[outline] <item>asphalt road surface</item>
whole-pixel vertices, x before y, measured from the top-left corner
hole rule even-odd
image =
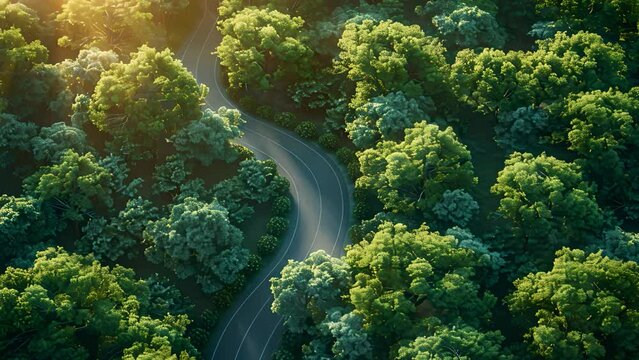
[[[253,150],[260,159],[272,159],[278,164],[280,173],[290,180],[293,203],[290,219],[290,229],[277,253],[247,285],[231,307],[221,318],[204,355],[205,359],[236,360],[270,359],[279,342],[282,329],[282,318],[269,310],[272,301],[269,278],[277,275],[289,259],[301,260],[314,251],[322,249],[336,256],[342,255],[350,224],[352,190],[345,173],[333,157],[314,144],[301,140],[292,133],[244,113],[247,122],[242,128],[245,134],[239,142]],[[210,91],[206,100],[209,107],[215,110],[222,106],[235,108],[226,92],[222,82],[217,57],[212,53],[221,40],[221,36],[215,27],[217,2],[204,0],[201,18],[179,54],[185,66],[192,71],[199,82],[208,86]]]

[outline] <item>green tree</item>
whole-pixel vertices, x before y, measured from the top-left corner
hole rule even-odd
[[[230,141],[239,138],[243,134],[239,127],[244,121],[241,117],[241,113],[237,110],[221,107],[215,113],[208,108],[201,118],[193,121],[177,132],[173,139],[174,146],[180,153],[183,156],[196,159],[206,166],[209,166],[216,159],[224,160],[228,163],[235,161],[238,156],[237,150],[232,145]]]
[[[635,1],[629,0],[536,0],[537,11],[546,19],[553,20],[558,20],[571,30],[584,30],[594,32],[611,38],[617,40],[620,38],[627,38],[637,33],[639,29],[639,4]]]
[[[359,360],[372,359],[372,348],[366,332],[363,327],[363,317],[359,314],[355,312],[347,312],[343,309],[339,308],[329,310],[324,321],[317,326],[321,337],[313,340],[303,348],[304,358],[310,360],[317,360],[329,358],[343,360]]]
[[[418,98],[408,98],[403,92],[399,91],[376,97],[360,107],[356,109],[354,120],[347,123],[346,127],[349,137],[355,146],[361,149],[373,147],[379,139],[388,140],[399,140],[403,137],[405,129],[412,127],[417,122],[431,119],[428,114],[435,111],[433,100],[422,96]]]
[[[145,282],[137,279],[133,271],[120,266],[111,268],[101,265],[90,256],[70,254],[61,249],[50,248],[39,253],[32,268],[9,268],[0,277],[0,338],[0,351],[8,358],[99,359],[117,357],[134,358],[151,354],[165,358],[195,359],[198,353],[185,334],[186,328],[190,321],[186,315],[165,314],[161,317],[150,317],[149,289]]]
[[[635,358],[639,353],[639,346],[634,340],[639,334],[639,291],[635,284],[639,283],[639,267],[636,262],[624,262],[607,258],[598,253],[587,254],[583,251],[564,248],[557,253],[552,270],[528,275],[515,281],[515,290],[507,299],[507,303],[512,313],[518,317],[528,328],[525,338],[534,354],[545,359],[614,359]]]
[[[447,322],[462,320],[471,325],[480,326],[490,320],[492,307],[496,300],[492,294],[482,291],[476,281],[475,272],[479,256],[470,249],[460,247],[456,238],[431,232],[425,225],[411,232],[404,224],[382,223],[370,242],[365,240],[347,249],[346,259],[355,278],[349,298],[356,311],[364,317],[364,326],[372,336],[371,342],[378,349],[386,349],[400,339],[409,339],[418,336],[426,318],[435,317]]]
[[[230,223],[228,217],[228,211],[215,201],[209,204],[197,200],[193,198],[186,198],[182,202],[172,206],[170,215],[148,224],[144,232],[144,238],[148,245],[145,253],[150,261],[162,264],[173,271],[181,279],[195,277],[205,293],[212,293],[218,291],[237,280],[240,273],[247,265],[249,254],[248,250],[242,247],[243,235],[241,231]]]
[[[129,144],[140,145],[146,148],[164,141],[190,121],[201,118],[201,105],[207,88],[199,85],[191,73],[174,57],[170,50],[158,51],[143,45],[137,52],[132,54],[130,62],[113,64],[109,70],[103,73],[95,88],[90,107],[90,120],[101,130],[113,136],[118,144]]]
[[[349,271],[349,266],[341,259],[332,257],[325,252],[321,250],[311,254],[304,261],[289,260],[287,264],[282,270],[280,276],[271,279],[271,291],[274,298],[271,308],[273,312],[281,315],[284,319],[284,324],[289,331],[296,333],[300,333],[310,330],[310,326],[322,322],[325,318],[329,309],[342,304],[341,296],[347,292],[352,280]]]
[[[6,29],[15,28],[20,29],[22,33],[28,41],[32,41],[42,37],[44,29],[42,25],[42,22],[35,10],[20,2],[13,2],[10,0],[0,0],[0,29]]]
[[[575,151],[582,159],[583,168],[598,185],[599,197],[603,202],[630,219],[639,218],[639,153],[639,88],[635,88],[627,93],[613,90],[588,92],[571,96],[565,103],[560,116],[567,125],[566,131],[560,131],[562,138],[568,142],[570,150]]]
[[[5,195],[0,195],[0,244],[3,250],[0,256],[0,268],[8,261],[23,254],[26,247],[37,243],[54,234],[55,230],[55,224],[53,218],[52,213],[40,203],[29,197],[16,197]]]
[[[265,7],[263,6],[271,7],[281,12],[305,18],[317,18],[326,14],[331,7],[331,2],[324,0],[307,0],[303,1],[295,0],[221,0],[218,7],[218,13],[222,19],[230,17],[236,13],[247,7],[252,6]]]
[[[89,153],[81,155],[72,150],[67,150],[54,165],[40,167],[33,175],[24,180],[24,191],[39,201],[47,202],[60,211],[64,219],[79,221],[83,219],[87,212],[99,206],[111,207],[112,203],[110,182],[112,177],[111,173],[99,165],[93,155]]]
[[[444,191],[441,201],[434,206],[432,210],[438,220],[444,224],[449,224],[465,227],[479,209],[479,206],[472,196],[465,191],[460,189],[456,189],[454,190],[448,190]]]
[[[481,47],[502,48],[506,40],[506,34],[497,21],[494,15],[475,6],[468,6],[461,3],[456,9],[449,13],[438,15],[433,18],[433,23],[438,32],[448,45],[458,48],[476,48]]]
[[[25,152],[31,152],[31,140],[37,135],[38,129],[36,125],[32,123],[18,120],[16,116],[4,113],[0,113],[0,150],[15,150]]]
[[[626,83],[625,75],[627,68],[624,62],[624,50],[617,44],[606,43],[599,35],[581,32],[570,36],[560,31],[553,38],[537,41],[537,51],[528,52],[514,51],[505,52],[493,49],[485,49],[479,53],[468,50],[460,51],[452,68],[452,81],[455,92],[460,100],[484,113],[511,111],[523,106],[537,106],[554,102],[562,99],[571,93],[588,90],[607,89],[611,87],[624,87]]]
[[[335,63],[336,71],[343,73],[356,85],[355,93],[350,104],[355,109],[375,97],[401,90],[407,97],[432,96],[443,93],[449,88],[448,84],[449,68],[444,57],[445,49],[436,38],[426,36],[418,25],[408,26],[398,22],[388,21],[377,22],[372,20],[365,20],[360,23],[348,23],[338,43],[341,51]]]
[[[74,97],[81,94],[92,94],[102,74],[106,71],[110,69],[111,65],[119,62],[119,56],[113,50],[100,50],[96,48],[84,49],[79,51],[77,58],[73,59],[67,59],[54,65],[59,69],[61,76],[66,80],[67,89]]]
[[[292,17],[276,10],[260,9],[249,7],[238,12],[232,17],[221,22],[219,26],[223,38],[216,51],[221,63],[226,69],[230,86],[234,88],[255,85],[263,90],[270,89],[279,81],[289,77],[306,77],[310,75],[310,60],[313,53],[308,46],[302,32],[304,21],[301,17]]]
[[[461,323],[459,326],[432,326],[428,328],[428,335],[418,337],[408,345],[400,348],[396,359],[401,360],[505,360],[513,359],[513,357],[507,354],[502,347],[502,343],[504,338],[499,331],[483,332]]]
[[[362,175],[357,181],[358,186],[376,191],[379,199],[387,210],[406,213],[417,212],[432,217],[432,209],[441,199],[446,190],[464,189],[469,190],[477,181],[473,174],[470,152],[457,138],[452,128],[441,131],[437,125],[430,125],[425,122],[421,122],[406,130],[405,139],[401,142],[385,141],[378,143],[375,148],[358,153]]]
[[[180,0],[173,1],[157,0],[140,1],[136,0],[64,0],[61,9],[57,14],[56,21],[62,35],[58,40],[58,44],[63,47],[68,47],[75,50],[94,47],[104,50],[113,50],[120,54],[128,54],[144,44],[157,48],[162,48],[166,47],[167,32],[161,24],[164,14],[173,12],[181,9],[188,5],[188,1]]]
[[[48,163],[57,161],[67,150],[73,150],[77,153],[88,153],[91,149],[87,143],[86,134],[80,129],[58,122],[49,127],[41,128],[39,136],[31,138],[31,145],[34,157],[38,161]]]
[[[124,209],[119,212],[117,216],[110,219],[99,217],[92,217],[83,228],[83,236],[75,243],[78,250],[84,253],[92,253],[95,258],[99,260],[108,260],[115,261],[125,255],[130,258],[136,255],[135,246],[141,243],[146,226],[151,222],[159,219],[158,209],[149,201],[139,197],[128,200]]]
[[[533,262],[538,266],[547,267],[554,252],[563,246],[574,246],[585,245],[600,236],[604,221],[604,216],[595,199],[595,191],[592,185],[584,180],[579,166],[542,154],[536,157],[529,153],[514,153],[505,161],[505,168],[499,172],[496,184],[490,190],[501,198],[497,213],[507,222],[520,246],[513,244],[508,245],[510,250],[527,254],[518,258]]]

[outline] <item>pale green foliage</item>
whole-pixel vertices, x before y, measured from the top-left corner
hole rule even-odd
[[[490,190],[500,197],[498,212],[509,224],[517,240],[521,242],[521,247],[510,244],[512,250],[531,255],[529,260],[542,266],[548,262],[554,252],[563,246],[573,246],[584,245],[600,235],[604,221],[602,211],[595,200],[594,188],[584,180],[579,166],[542,154],[536,157],[528,153],[514,153],[506,160],[504,169],[499,172],[496,184]],[[518,256],[520,260],[527,256]]]
[[[603,235],[602,243],[597,243],[590,247],[588,249],[594,252],[601,250],[605,256],[621,260],[632,261],[639,262],[639,234],[625,231],[618,227],[614,229],[605,231]]]
[[[112,203],[111,195],[112,191],[110,186],[112,176],[109,171],[99,165],[94,156],[89,153],[80,155],[72,150],[67,150],[54,165],[40,167],[38,171],[25,180],[24,185],[25,192],[40,201],[45,201],[61,211],[63,218],[74,221],[79,221],[83,219],[84,215],[98,205],[110,207]]]
[[[143,45],[136,53],[131,54],[130,63],[118,63],[111,66],[110,70],[103,73],[95,88],[90,107],[90,119],[97,128],[112,135],[118,144],[138,145],[149,147],[168,138],[190,121],[201,118],[201,105],[207,88],[198,84],[192,74],[175,58],[170,50],[158,51]]]
[[[175,155],[171,155],[166,158],[164,163],[156,166],[153,176],[155,182],[152,187],[155,194],[164,193],[171,193],[179,189],[181,184],[183,184],[191,173],[190,169],[187,165],[182,157]]]
[[[50,358],[69,359],[108,358],[112,357],[132,359],[145,354],[162,352],[162,359],[195,359],[198,354],[185,333],[190,320],[186,315],[163,314],[160,318],[150,316],[149,289],[145,282],[137,279],[133,271],[117,265],[112,268],[103,266],[92,257],[70,254],[61,249],[50,248],[39,253],[32,267],[26,269],[9,268],[0,277],[0,321],[11,326],[3,326],[0,332],[0,352],[12,358],[37,359]]]
[[[533,353],[544,359],[622,359],[633,358],[639,351],[639,346],[635,340],[639,335],[639,290],[636,285],[639,281],[639,265],[635,262],[624,262],[603,257],[600,253],[587,254],[580,250],[565,249],[558,251],[552,270],[530,274],[514,283],[516,289],[506,300],[511,311],[531,325],[525,336]]]
[[[485,47],[500,48],[504,46],[505,42],[505,32],[499,25],[494,15],[475,6],[467,6],[461,5],[452,12],[438,15],[433,18],[433,23],[439,34],[449,44],[459,48],[470,48]]]
[[[401,347],[398,352],[397,360],[508,360],[514,358],[506,354],[502,347],[502,343],[504,338],[499,331],[483,332],[466,325],[461,324],[458,326],[434,326],[429,331],[428,335],[419,337],[412,341],[409,345]]]
[[[375,97],[365,104],[356,109],[355,118],[352,122],[347,123],[346,130],[354,145],[360,149],[372,147],[379,139],[388,140],[399,140],[403,137],[405,129],[411,127],[417,122],[429,119],[428,113],[434,111],[435,107],[432,99],[421,96],[417,98],[408,98],[403,92],[399,91],[382,96]]]
[[[340,259],[332,257],[325,252],[321,250],[311,254],[301,262],[289,260],[287,265],[282,269],[280,276],[271,279],[271,289],[274,299],[271,307],[272,311],[284,317],[284,324],[290,332],[299,333],[308,330],[312,322],[319,323],[324,319],[329,309],[342,304],[340,297],[346,292],[351,282],[348,265]]]
[[[306,18],[313,18],[323,15],[330,6],[331,1],[321,0],[306,0],[302,1],[296,0],[220,0],[218,7],[218,13],[222,19],[232,16],[237,12],[249,6],[267,7],[276,9],[284,13],[300,16]]]
[[[47,127],[41,128],[39,135],[31,139],[31,145],[34,157],[38,161],[48,163],[54,162],[58,160],[60,156],[70,149],[78,153],[88,153],[91,149],[87,143],[86,134],[80,129],[74,127],[68,126],[65,123],[59,122]]]
[[[479,209],[479,206],[472,196],[462,189],[457,189],[453,190],[447,190],[443,193],[441,201],[436,204],[433,208],[433,212],[440,221],[447,224],[451,224],[462,227],[466,226]]]
[[[494,285],[498,280],[499,271],[505,266],[506,262],[501,253],[492,250],[483,242],[474,235],[467,229],[464,229],[456,226],[447,230],[445,234],[448,236],[454,236],[458,241],[457,246],[471,250],[478,256],[478,260],[477,260],[479,267],[476,271],[483,284],[490,286]]]
[[[537,106],[559,100],[571,93],[593,89],[593,90],[626,85],[625,73],[627,69],[624,63],[624,52],[618,44],[606,43],[599,35],[581,32],[570,36],[560,31],[553,38],[537,41],[537,50],[532,52],[510,51],[506,53],[500,50],[486,49],[479,53],[468,50],[460,51],[452,68],[452,79],[454,90],[459,99],[480,111],[486,113],[497,111],[512,111],[523,106]]]
[[[476,7],[493,15],[496,15],[498,11],[498,6],[495,0],[466,0],[462,1],[454,0],[422,0],[423,5],[418,5],[415,10],[417,15],[431,17],[445,13],[449,13],[462,6]]]
[[[130,258],[136,255],[132,248],[142,240],[144,230],[149,222],[159,219],[158,210],[151,202],[138,197],[139,198],[130,199],[123,210],[119,212],[118,216],[107,220],[101,217],[91,218],[83,228],[83,235],[76,245],[81,252],[93,254],[97,260],[107,260],[115,261],[125,255]]]
[[[379,199],[387,210],[402,213],[419,212],[430,217],[432,209],[441,199],[445,190],[464,189],[469,190],[477,181],[473,174],[470,152],[457,138],[452,128],[441,131],[437,125],[431,125],[421,121],[412,128],[407,129],[405,138],[402,142],[382,141],[374,148],[358,153],[362,175],[357,181],[358,186],[375,190]]]
[[[305,43],[301,30],[305,21],[299,17],[292,17],[276,10],[260,9],[249,7],[238,12],[232,17],[221,22],[219,26],[223,38],[216,51],[220,59],[220,64],[226,68],[230,87],[235,88],[243,86],[256,86],[264,90],[269,89],[277,82],[290,75],[306,76],[310,75],[310,61],[312,52]]]
[[[495,129],[495,141],[503,148],[509,151],[513,150],[522,151],[538,146],[540,141],[540,135],[547,134],[550,123],[548,113],[543,108],[537,107],[530,106],[526,107],[521,107],[513,111],[500,112],[497,117],[498,123]]]
[[[173,138],[173,144],[183,157],[196,159],[206,166],[209,166],[214,160],[218,159],[223,160],[228,163],[235,161],[238,155],[236,149],[232,147],[230,141],[239,138],[243,134],[239,127],[245,121],[241,118],[241,114],[238,110],[221,107],[215,113],[208,108],[200,119],[193,121],[183,128],[179,130]]]
[[[209,204],[197,200],[193,198],[186,198],[182,202],[172,206],[170,215],[149,224],[144,232],[144,239],[149,245],[145,252],[150,261],[162,264],[173,271],[181,279],[195,277],[205,293],[213,293],[232,283],[238,278],[240,271],[246,267],[249,254],[248,250],[242,247],[243,236],[240,230],[230,223],[228,217],[228,211],[215,201]]]
[[[338,43],[341,51],[335,63],[335,67],[338,72],[346,74],[348,78],[356,84],[355,93],[350,103],[351,107],[356,108],[364,104],[371,98],[397,91],[403,91],[407,97],[430,96],[446,92],[449,68],[444,57],[445,49],[436,38],[428,37],[417,25],[409,26],[397,22],[389,21],[378,22],[371,20],[365,20],[360,23],[348,23]]]

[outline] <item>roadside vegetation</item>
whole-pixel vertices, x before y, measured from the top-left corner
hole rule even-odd
[[[272,282],[273,311],[283,316],[286,331],[275,359],[617,359],[639,357],[639,347],[631,340],[639,334],[638,304],[636,298],[639,179],[637,174],[639,107],[638,97],[639,9],[636,1],[451,0],[409,1],[256,1],[224,0],[220,2],[218,26],[224,38],[216,51],[227,71],[229,91],[242,107],[333,150],[346,167],[355,185],[355,223],[350,232],[352,243],[340,259],[318,252],[301,261],[291,261]]]

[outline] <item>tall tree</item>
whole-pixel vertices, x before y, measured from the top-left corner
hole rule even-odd
[[[437,39],[425,35],[418,25],[408,26],[398,22],[365,20],[359,23],[351,23],[347,24],[338,44],[341,51],[335,63],[337,71],[343,73],[355,84],[356,90],[351,102],[353,109],[361,106],[374,97],[401,90],[407,97],[432,96],[443,93],[448,89],[449,68],[444,57],[445,49]]]
[[[306,40],[301,31],[305,21],[299,17],[292,17],[276,10],[260,9],[253,7],[248,7],[238,12],[232,17],[223,21],[218,25],[223,38],[216,51],[221,63],[226,69],[230,86],[235,89],[244,86],[256,86],[263,90],[270,89],[278,82],[284,79],[295,79],[299,77],[308,77],[310,73],[310,63],[312,52],[309,47],[305,44]]]
[[[237,280],[241,270],[247,266],[249,254],[247,249],[242,246],[243,238],[242,232],[230,223],[228,217],[228,211],[215,201],[211,205],[192,198],[186,198],[182,202],[172,206],[170,215],[148,225],[144,233],[144,237],[149,246],[145,252],[148,258],[153,262],[162,264],[174,271],[178,278],[183,279],[194,276],[205,293],[212,293],[218,291]]]
[[[358,153],[362,175],[357,181],[358,186],[375,191],[379,199],[387,210],[402,213],[420,213],[432,218],[432,209],[441,199],[446,190],[464,189],[469,190],[478,181],[474,176],[470,152],[457,138],[452,128],[441,131],[438,126],[421,122],[406,130],[403,142],[382,141],[374,148]]]
[[[67,150],[54,165],[40,167],[36,173],[25,179],[24,184],[25,192],[40,201],[49,202],[51,206],[59,210],[65,219],[76,221],[83,219],[87,212],[99,206],[111,207],[112,203],[111,192],[111,182],[112,174],[107,170],[98,164],[94,156],[89,153],[81,155],[72,150]]]
[[[636,262],[624,262],[607,258],[598,253],[588,254],[580,250],[572,250],[565,248],[558,252],[551,271],[534,273],[515,281],[515,290],[507,299],[508,307],[528,329],[525,338],[534,354],[544,359],[628,359],[639,356],[639,346],[635,340],[639,335],[639,290],[636,285],[639,281],[639,267]]]
[[[112,135],[119,144],[136,144],[147,148],[160,142],[164,141],[189,122],[202,117],[201,106],[206,89],[198,84],[193,76],[173,55],[170,50],[158,51],[143,45],[138,51],[132,55],[129,63],[119,63],[112,65],[110,70],[104,72],[96,86],[90,105],[90,119],[99,129]]]
[[[498,212],[508,223],[512,230],[516,240],[522,241],[520,246],[509,245],[510,249],[516,253],[523,252],[525,256],[518,256],[519,260],[529,261],[538,266],[548,267],[553,253],[563,246],[573,246],[586,245],[600,236],[604,222],[603,214],[595,199],[595,189],[589,182],[585,181],[578,165],[570,163],[542,154],[536,157],[529,153],[514,153],[506,160],[504,169],[499,172],[496,184],[490,190],[500,197]]]
[[[191,322],[186,315],[173,315],[168,313],[161,317],[151,317],[149,300],[150,294],[148,285],[143,280],[137,280],[132,270],[119,266],[111,268],[102,265],[91,257],[70,254],[61,249],[50,248],[38,253],[32,268],[9,268],[0,277],[0,325],[0,351],[8,358],[58,358],[77,359],[121,357],[126,358],[166,358],[195,359],[197,352],[185,334],[186,327]]]

